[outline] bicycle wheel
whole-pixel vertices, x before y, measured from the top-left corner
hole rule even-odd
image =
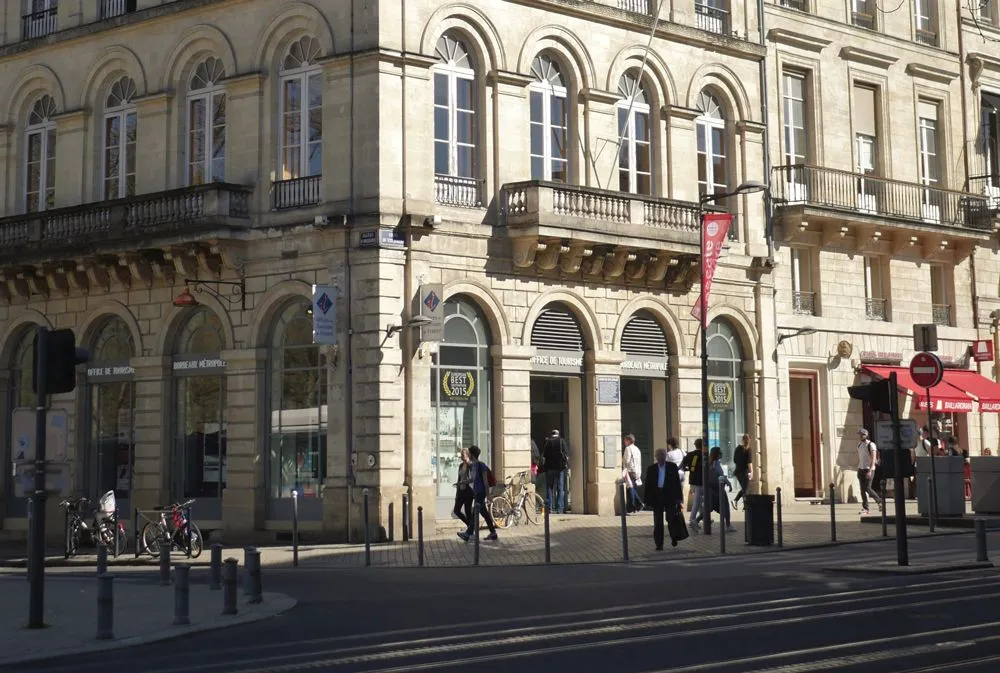
[[[140,548],[140,552],[144,551],[154,558],[158,557],[161,544],[163,543],[163,532],[160,524],[146,523],[143,527],[140,538],[142,547]]]
[[[537,493],[532,493],[526,497],[523,504],[524,512],[529,523],[536,524],[544,518],[545,508],[545,500]]]
[[[195,524],[189,522],[190,531],[191,558],[198,558],[203,550],[203,543],[201,531]]]
[[[499,496],[492,499],[489,506],[489,511],[494,521],[494,524],[499,528],[506,528],[511,523],[513,516],[513,509],[509,500],[504,496]]]
[[[122,555],[127,551],[127,537],[125,531],[119,528],[115,528],[113,551],[115,557]]]
[[[65,547],[64,554],[67,559],[78,554],[80,539],[80,534],[79,525],[75,523],[72,523],[66,533]]]

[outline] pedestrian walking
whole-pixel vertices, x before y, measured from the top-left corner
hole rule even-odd
[[[682,465],[686,473],[690,489],[688,499],[688,505],[689,517],[688,522],[691,532],[698,532],[697,522],[701,507],[702,499],[703,471],[702,450],[703,443],[701,438],[697,438],[694,443],[695,448],[684,456]]]
[[[468,448],[471,459],[470,472],[471,483],[475,502],[478,506],[478,514],[470,519],[470,524],[466,531],[457,533],[459,537],[468,542],[473,536],[475,529],[479,524],[478,515],[482,515],[490,532],[485,540],[494,541],[498,539],[495,524],[486,504],[486,496],[490,487],[496,484],[489,466],[480,460],[481,451],[478,446],[473,445]]]
[[[471,457],[468,449],[464,447],[461,451],[461,462],[458,469],[458,478],[455,484],[456,490],[454,507],[453,511],[456,517],[462,521],[467,529],[471,526],[472,510],[474,495],[471,483]]]
[[[623,441],[623,470],[622,477],[627,489],[628,497],[625,510],[629,513],[636,513],[644,508],[643,500],[639,495],[637,487],[642,485],[640,473],[642,459],[640,449],[636,446],[634,434],[625,434]]]
[[[553,429],[550,435],[546,440],[542,452],[542,459],[545,472],[546,490],[546,507],[551,511],[561,514],[565,513],[565,494],[566,472],[569,466],[568,448],[565,439],[561,437],[559,429]],[[555,507],[553,511],[553,495],[555,495]]]
[[[731,524],[731,515],[729,499],[725,495],[720,493],[719,484],[722,479],[726,490],[731,490],[731,485],[728,480],[721,459],[722,452],[720,447],[716,446],[711,449],[709,456],[710,466],[706,483],[707,490],[705,492],[711,511],[718,512],[728,531],[732,532],[736,530]]]
[[[667,461],[667,451],[661,448],[656,450],[655,455],[656,461],[647,469],[645,483],[645,501],[653,508],[653,533],[656,550],[662,551],[664,541],[664,526],[665,516],[670,526],[672,546],[677,546],[678,541],[684,537],[679,534],[675,523],[678,517],[683,528],[683,517],[681,512],[683,496],[676,464]]]
[[[749,434],[743,434],[742,443],[735,449],[734,456],[734,475],[740,485],[740,490],[735,497],[733,501],[734,506],[738,504],[741,499],[744,499],[743,507],[745,511],[745,498],[749,491],[749,484],[752,477],[752,450],[750,445],[751,439]]]
[[[859,462],[857,474],[860,486],[862,502],[862,515],[869,514],[868,498],[870,494],[881,509],[883,505],[878,495],[872,488],[872,478],[875,468],[879,464],[877,445],[870,440],[868,430],[861,428],[857,432],[859,438],[858,449]]]

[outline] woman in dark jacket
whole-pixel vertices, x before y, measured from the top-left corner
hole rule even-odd
[[[466,448],[461,449],[461,462],[458,469],[458,478],[456,484],[456,491],[454,509],[454,513],[464,524],[467,529],[470,525],[472,514],[472,507],[474,495],[471,486],[471,481],[470,468],[471,462],[469,450]]]

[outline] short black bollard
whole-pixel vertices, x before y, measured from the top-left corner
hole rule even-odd
[[[622,496],[621,519],[621,529],[623,556],[624,563],[629,561],[628,537],[627,524],[627,486],[624,480],[622,482]]]
[[[418,505],[417,516],[418,550],[418,565],[423,567],[425,563],[424,551],[423,528],[423,507]]]
[[[222,574],[223,596],[223,615],[235,615],[238,613],[237,602],[237,592],[238,560],[234,558],[228,558],[224,561]]]
[[[551,564],[550,528],[550,514],[548,505],[545,505],[543,510],[544,522],[544,534],[545,556],[545,564]]]
[[[96,638],[100,640],[114,639],[113,623],[114,621],[114,610],[113,585],[114,575],[106,573],[98,577],[98,589],[97,598],[98,606]]]
[[[929,532],[931,533],[935,532],[936,520],[934,489],[935,485],[933,481],[933,477],[929,476],[927,479],[928,487],[928,514]]]
[[[292,493],[293,497],[293,510],[292,533],[292,543],[293,567],[297,567],[299,564],[299,552],[298,548],[299,542],[298,499],[298,488],[294,488]]]
[[[782,512],[782,503],[781,496],[782,490],[779,486],[776,490],[776,497],[775,495],[777,511],[777,543],[778,547],[783,547],[783,535]]]
[[[170,543],[165,540],[160,540],[159,555],[159,573],[161,586],[168,586],[170,583]]]
[[[363,490],[363,514],[364,532],[365,554],[365,566],[371,566],[370,532],[369,511],[369,492],[367,488]]]
[[[103,544],[99,543],[97,546],[97,575],[102,575],[108,572],[108,552],[107,547]]]
[[[831,542],[837,542],[836,525],[835,498],[835,484],[830,482],[829,489],[830,513],[831,537]]]
[[[185,551],[188,558],[192,558],[192,533],[193,535],[192,527],[191,508],[189,507],[183,509],[185,541],[186,549]]]
[[[726,554],[726,531],[728,523],[722,513],[727,508],[725,488],[726,482],[726,477],[720,476],[718,480],[719,484],[720,523],[719,521],[720,538],[720,554]]]
[[[175,611],[173,625],[186,625],[190,624],[189,612],[190,604],[190,586],[189,582],[190,576],[190,565],[186,564],[177,564],[174,569],[175,584],[174,585],[175,591],[174,595]]]
[[[888,537],[887,520],[886,488],[886,480],[881,480],[881,513],[882,535],[884,537]]]
[[[261,552],[255,548],[248,553],[247,560],[249,592],[249,604],[258,604],[262,602],[262,579]]]
[[[210,590],[221,590],[222,554],[224,546],[220,543],[213,543],[211,547],[210,584]]]
[[[388,509],[388,527],[387,542],[394,542],[394,503],[390,502],[387,507]]]
[[[977,562],[988,562],[986,530],[986,520],[978,517],[974,522],[977,553]]]
[[[252,581],[250,575],[252,565],[251,556],[255,548],[252,546],[246,546],[244,549],[244,554],[242,578],[243,582],[243,594],[246,596],[252,596]]]
[[[478,500],[473,507],[472,517],[474,540],[474,565],[478,566],[480,562],[480,527],[479,522],[480,506]]]
[[[410,538],[409,511],[409,496],[404,493],[402,497],[402,528],[403,542],[408,542]]]

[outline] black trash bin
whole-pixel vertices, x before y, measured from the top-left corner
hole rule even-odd
[[[746,506],[745,527],[745,541],[748,545],[761,546],[769,546],[774,544],[774,496],[768,495],[745,495]]]

